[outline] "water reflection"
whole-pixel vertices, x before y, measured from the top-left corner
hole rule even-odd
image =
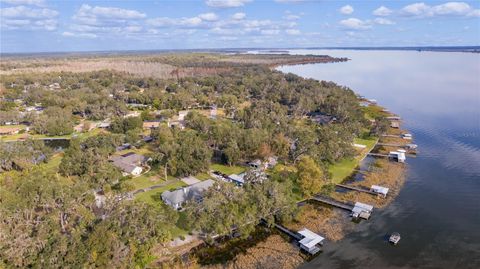
[[[327,244],[324,254],[302,267],[314,268],[480,268],[480,142],[480,54],[399,51],[297,50],[290,52],[296,54],[325,54],[341,57],[349,57],[351,61],[344,63],[303,65],[280,67],[281,71],[322,80],[330,80],[349,87],[364,96],[375,99],[404,118],[404,125],[413,133],[420,150],[419,157],[408,160],[409,165],[406,185],[396,200],[385,209],[376,211],[371,220],[357,225],[357,231],[340,242]],[[384,243],[383,236],[390,231],[400,231],[403,240],[395,248]]]

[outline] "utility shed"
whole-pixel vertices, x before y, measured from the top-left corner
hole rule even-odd
[[[304,237],[299,241],[300,247],[309,253],[313,255],[320,251],[319,247],[316,246],[319,244],[324,244],[321,242],[323,242],[325,238],[305,228],[297,232],[297,233]]]
[[[370,190],[380,195],[385,198],[386,197],[389,190],[389,188],[384,187],[376,185],[372,185]]]
[[[358,218],[369,219],[370,216],[373,210],[373,206],[359,202],[356,202],[353,209],[352,210],[351,216],[354,218]]]

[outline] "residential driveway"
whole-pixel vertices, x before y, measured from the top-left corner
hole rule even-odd
[[[190,186],[191,185],[201,182],[200,180],[192,176],[188,176],[190,177],[185,177],[181,179],[181,181]]]

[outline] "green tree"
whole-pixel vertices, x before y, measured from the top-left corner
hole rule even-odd
[[[304,195],[308,197],[312,195],[320,192],[322,187],[325,183],[325,177],[322,170],[310,156],[305,156],[299,160],[296,165],[297,171],[297,181],[301,190]]]

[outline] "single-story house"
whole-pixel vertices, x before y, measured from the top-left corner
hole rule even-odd
[[[198,201],[203,198],[203,193],[208,189],[214,185],[215,181],[210,179],[203,181],[183,188],[172,191],[166,191],[161,194],[162,199],[164,203],[172,207],[176,210],[181,209],[183,204],[188,201],[194,199]]]
[[[143,129],[154,129],[159,127],[160,126],[160,122],[158,121],[145,121],[147,122],[143,122]]]
[[[304,228],[297,233],[304,237],[299,241],[300,248],[304,249],[304,250],[313,255],[320,251],[320,249],[316,246],[319,244],[323,244],[323,242],[325,238],[313,232],[308,229]]]
[[[112,164],[121,170],[122,170],[124,176],[125,175],[131,175],[136,176],[141,174],[143,170],[144,169],[140,166],[143,165],[147,160],[148,159],[144,156],[132,152],[119,156],[113,156],[110,160],[114,163]]]

